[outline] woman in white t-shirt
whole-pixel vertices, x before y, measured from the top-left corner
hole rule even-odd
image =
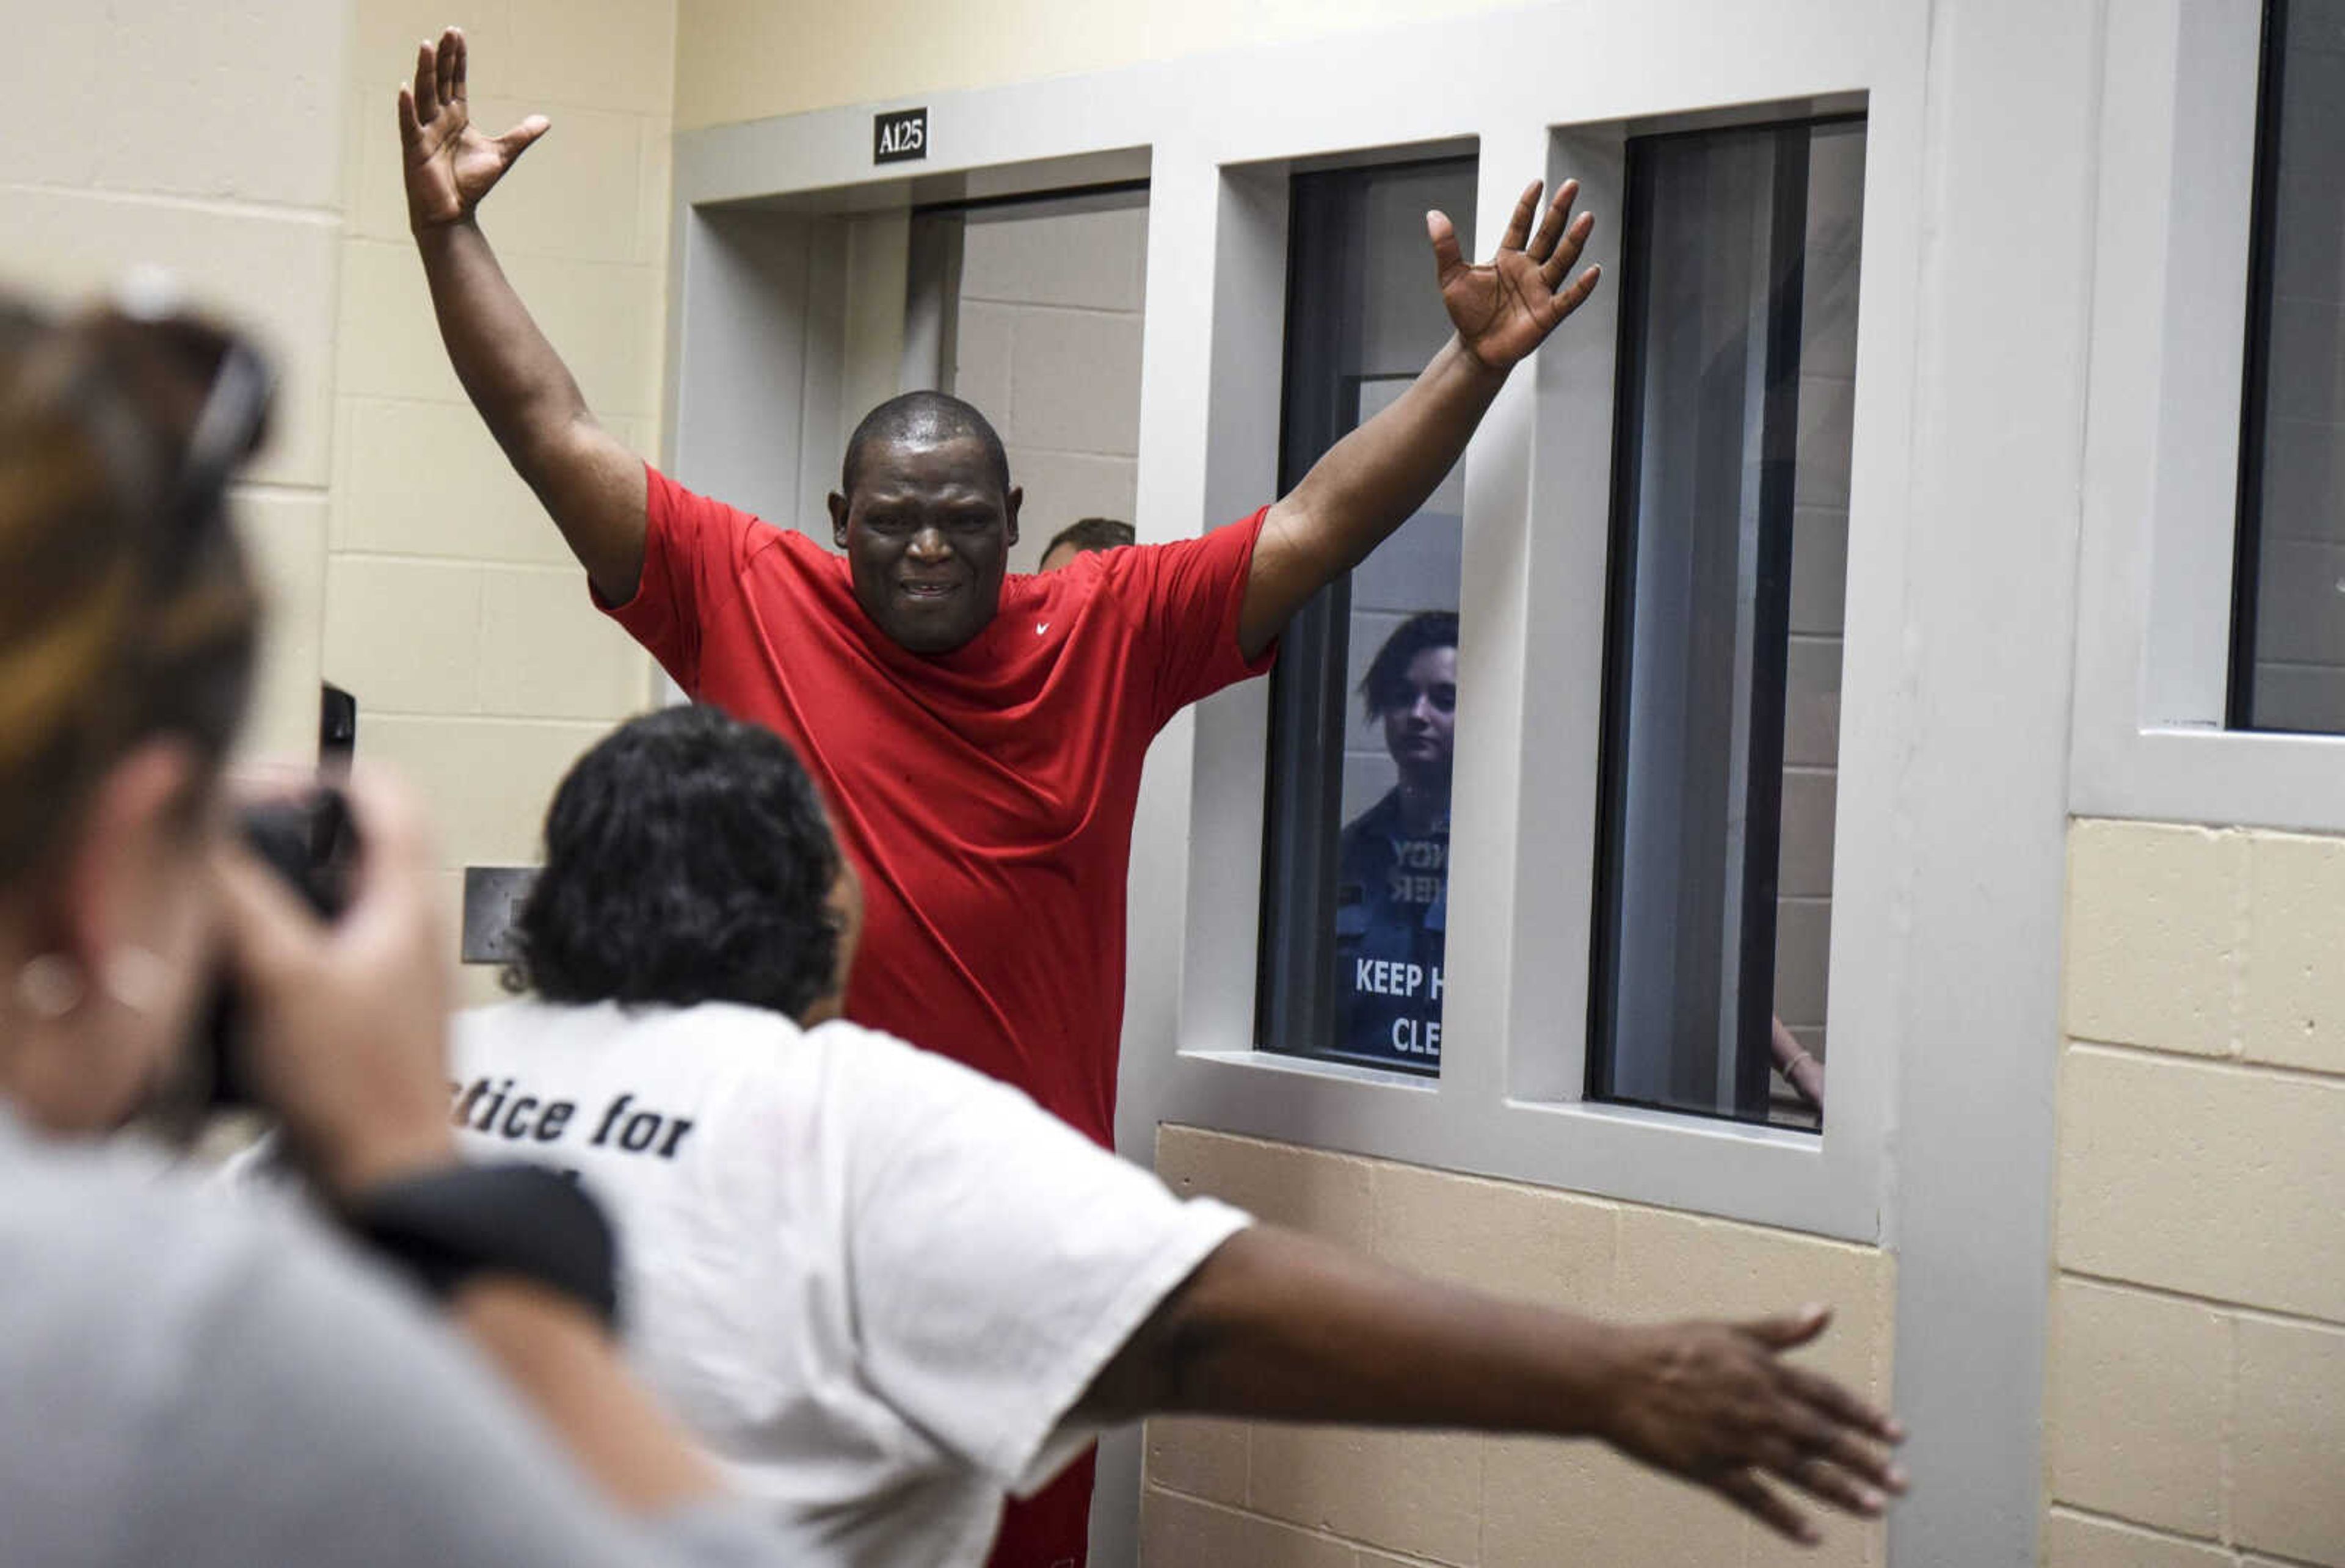
[[[574,1170],[613,1213],[624,1249],[625,1337],[637,1365],[814,1563],[975,1564],[983,1559],[1004,1492],[1031,1491],[1104,1425],[1168,1411],[1591,1436],[1721,1494],[1795,1539],[1811,1526],[1761,1472],[1830,1504],[1869,1515],[1904,1482],[1883,1448],[1902,1436],[1892,1419],[1779,1355],[1822,1332],[1822,1309],[1747,1323],[1621,1328],[1431,1284],[1203,1199],[1180,1202],[1149,1174],[1097,1148],[1014,1091],[939,1057],[837,1019],[859,929],[859,894],[811,784],[784,741],[707,708],[673,708],[633,721],[581,759],[547,816],[545,865],[520,915],[514,981],[536,997],[464,1015],[457,1028],[452,1109],[468,1147]]]

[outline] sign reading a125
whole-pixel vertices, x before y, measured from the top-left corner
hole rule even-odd
[[[876,115],[874,118],[875,164],[924,159],[928,152],[928,110],[926,106]]]

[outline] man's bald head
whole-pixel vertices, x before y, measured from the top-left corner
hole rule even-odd
[[[862,419],[848,440],[842,467],[842,494],[852,499],[868,452],[877,445],[932,446],[960,440],[973,440],[980,449],[990,477],[1005,498],[1010,488],[1006,452],[998,433],[979,409],[957,398],[933,389],[903,393],[877,406]]]
[[[995,617],[1022,497],[1010,483],[1000,438],[976,408],[949,395],[923,390],[891,399],[863,418],[849,441],[842,468],[842,492],[827,497],[835,544],[848,555],[856,598],[876,626],[901,647],[922,655],[949,652],[975,638]]]

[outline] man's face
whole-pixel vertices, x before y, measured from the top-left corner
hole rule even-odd
[[[996,614],[1009,547],[1015,543],[1021,492],[1013,487],[1004,494],[982,445],[975,438],[960,437],[936,441],[874,441],[863,455],[852,497],[828,497],[837,543],[848,553],[856,598],[886,635],[912,652],[947,653],[977,637]]]
[[[1457,693],[1457,653],[1452,646],[1422,650],[1411,660],[1396,696],[1400,700],[1382,709],[1381,716],[1388,752],[1405,774],[1424,783],[1446,782],[1451,770]]]

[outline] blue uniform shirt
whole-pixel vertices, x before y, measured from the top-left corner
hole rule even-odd
[[[1448,843],[1447,812],[1432,829],[1413,835],[1406,827],[1397,787],[1344,828],[1340,840],[1335,926],[1341,1019],[1335,1051],[1346,1057],[1424,1069],[1438,1067],[1440,1048]]]

